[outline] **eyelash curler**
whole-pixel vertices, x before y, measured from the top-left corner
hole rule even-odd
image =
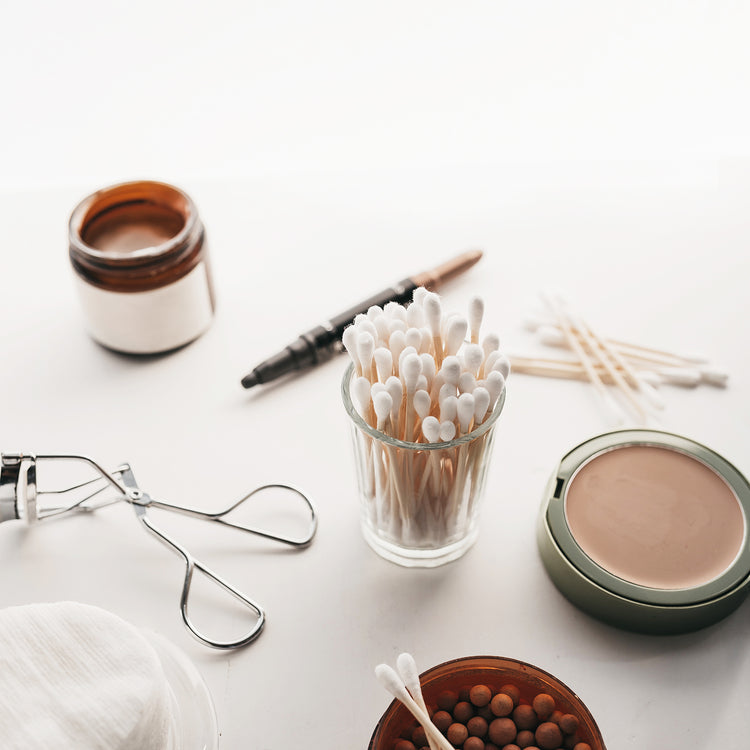
[[[147,530],[181,557],[186,565],[180,601],[180,610],[183,622],[192,635],[205,645],[219,649],[233,649],[247,645],[260,635],[266,620],[264,609],[192,555],[184,546],[153,523],[147,511],[152,508],[169,511],[234,529],[300,549],[307,547],[312,541],[317,529],[317,514],[312,501],[298,488],[285,484],[267,484],[258,487],[220,512],[209,512],[156,500],[139,487],[129,464],[122,464],[110,473],[88,456],[69,454],[42,454],[4,453],[0,455],[0,521],[19,520],[31,525],[43,520],[73,513],[88,512],[119,502],[127,502],[133,507],[136,517]],[[189,598],[193,574],[197,570],[227,592],[255,614],[256,618],[249,632],[234,640],[220,640],[207,636],[196,628],[189,616]],[[307,533],[299,538],[288,537],[227,520],[227,516],[260,492],[270,488],[290,493],[300,500],[308,520]],[[43,464],[65,462],[83,466],[97,474],[93,478],[58,489],[41,490],[38,485],[37,470]],[[102,496],[108,488],[114,492],[113,496]]]

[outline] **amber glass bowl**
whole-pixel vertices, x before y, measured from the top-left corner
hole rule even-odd
[[[474,656],[461,658],[445,662],[422,673],[420,679],[424,700],[431,714],[436,707],[437,696],[444,690],[459,692],[478,684],[487,685],[494,693],[507,684],[513,684],[519,689],[521,702],[530,703],[538,693],[547,693],[555,699],[556,708],[563,712],[575,715],[579,720],[578,734],[581,741],[588,743],[592,750],[607,750],[601,733],[592,715],[577,695],[559,680],[544,670],[524,662],[504,657],[488,656]],[[369,750],[392,750],[398,739],[416,725],[416,720],[400,701],[394,699],[377,724],[369,745]]]

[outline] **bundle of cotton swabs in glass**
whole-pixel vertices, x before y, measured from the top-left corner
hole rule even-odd
[[[487,458],[492,444],[493,429],[481,430],[499,406],[510,369],[509,359],[499,351],[499,336],[490,333],[480,340],[480,328],[484,313],[484,302],[477,296],[470,301],[468,318],[457,314],[443,315],[440,296],[421,287],[414,291],[412,303],[405,307],[395,303],[371,308],[344,331],[343,342],[353,362],[354,375],[350,384],[351,399],[363,420],[378,433],[395,440],[376,439],[357,429],[354,440],[362,457],[360,488],[367,503],[371,527],[399,544],[416,547],[438,547],[451,543],[473,524],[486,471]],[[478,428],[482,434],[462,440]]]
[[[390,302],[383,308],[371,307],[366,314],[359,315],[344,332],[343,343],[353,362],[356,376],[351,385],[352,399],[361,416],[370,426],[391,437],[408,442],[444,442],[469,433],[489,416],[503,391],[510,369],[509,359],[499,351],[499,337],[494,334],[487,334],[480,343],[480,328],[484,313],[484,303],[480,297],[471,298],[468,318],[455,313],[444,315],[439,295],[420,287],[414,291],[412,304],[405,306]]]
[[[682,354],[643,346],[601,336],[558,295],[546,294],[541,296],[547,308],[542,314],[529,316],[525,322],[527,328],[535,332],[543,344],[568,349],[574,358],[552,358],[537,356],[510,356],[514,371],[538,376],[587,380],[594,386],[601,397],[612,422],[622,424],[630,417],[643,424],[655,422],[655,411],[663,408],[665,404],[656,390],[662,383],[684,387],[695,387],[701,384],[725,387],[728,381],[728,373],[710,364],[706,357],[694,354]],[[614,393],[622,397],[616,400]]]

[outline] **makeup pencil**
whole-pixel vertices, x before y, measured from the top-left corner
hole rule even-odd
[[[352,323],[356,315],[366,313],[371,306],[383,306],[391,301],[401,304],[409,303],[414,289],[421,287],[432,290],[470,268],[479,261],[483,254],[481,250],[469,250],[431,269],[407,278],[362,301],[353,307],[340,313],[302,334],[298,338],[276,354],[257,365],[253,370],[242,378],[242,386],[248,389],[256,385],[267,383],[285,375],[325,362],[343,350],[342,337],[345,328]]]

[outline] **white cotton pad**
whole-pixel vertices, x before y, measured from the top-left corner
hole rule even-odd
[[[157,653],[140,631],[111,613],[92,606],[70,602],[11,607],[0,611],[0,734],[3,750],[45,750],[49,748],[85,748],[89,750],[178,750],[180,746],[177,706]]]

